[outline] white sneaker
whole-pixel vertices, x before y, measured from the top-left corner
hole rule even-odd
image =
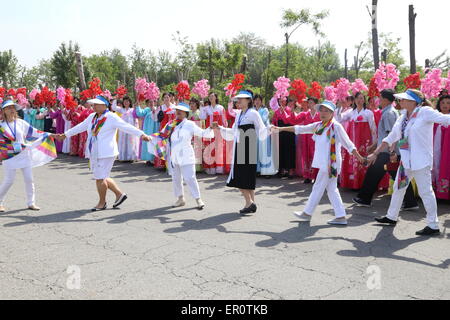
[[[184,197],[180,197],[177,202],[173,205],[173,209],[174,208],[182,207],[186,205]]]
[[[200,199],[195,200],[197,201],[197,206],[199,210],[203,210],[205,207],[205,206],[204,202]]]
[[[302,222],[310,222],[312,217],[309,215],[305,213],[299,212],[294,212],[294,215]]]
[[[332,225],[346,225],[344,226],[348,225],[348,222],[346,218],[336,218],[327,222],[329,223],[327,224]]]

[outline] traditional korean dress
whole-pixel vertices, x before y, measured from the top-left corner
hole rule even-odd
[[[65,109],[62,112],[62,116],[64,120],[64,132],[66,132],[72,128],[72,124],[70,120],[69,119],[69,114],[70,112]],[[62,152],[62,153],[67,154],[71,153],[70,152],[71,146],[70,148],[71,140],[72,139],[65,139],[63,143]]]
[[[155,117],[154,115],[155,111],[148,107],[144,109],[139,106],[135,108],[136,117],[143,118],[143,131],[148,135],[149,135],[159,132],[159,124],[155,121]],[[144,161],[148,161],[153,162],[155,158],[153,154],[148,151],[148,142],[143,141],[141,147],[140,159]]]
[[[374,117],[373,112],[367,109],[363,109],[359,111],[355,109],[350,111],[349,111],[342,116],[342,121],[348,121],[347,133],[351,140],[355,145],[358,151],[363,157],[368,156],[368,149],[377,139],[377,129]],[[364,165],[359,162],[354,156],[345,151],[344,152],[341,182],[341,187],[349,189],[358,190],[362,187],[367,169]]]
[[[164,117],[162,122],[161,122],[157,132],[158,132],[162,131],[169,122],[175,120],[176,116],[175,115],[175,110],[173,109],[173,105],[168,106],[164,105],[160,107],[155,111],[155,116],[154,120],[157,120],[158,114],[161,110],[164,114]],[[155,168],[162,169],[166,168],[166,162],[163,160],[157,157],[155,157],[154,162],[154,166]]]
[[[304,134],[300,135],[301,141],[301,147],[302,169],[302,174],[303,178],[311,180],[315,180],[317,176],[318,170],[312,167],[313,159],[314,161],[315,147],[315,143],[313,139],[313,134]],[[317,112],[313,115],[311,111],[306,111],[308,112],[303,113],[303,125],[307,125],[315,123],[320,122],[320,114],[321,113]]]
[[[302,159],[302,142],[301,144],[302,139],[301,135],[296,135],[296,175],[300,177],[302,177],[303,172]],[[291,123],[293,126],[298,125],[302,125],[304,124],[305,112],[296,113],[294,110],[291,117]]]
[[[202,172],[203,170],[203,154],[204,150],[203,143],[203,139],[202,137],[194,136],[192,141],[195,155],[196,163],[196,172]],[[207,129],[206,128],[205,121],[200,119],[200,110],[198,110],[190,114],[190,119],[197,126],[203,130]]]
[[[75,109],[70,111],[68,115],[68,119],[71,123],[72,128],[75,127],[83,121],[80,121],[81,117],[81,113],[83,112],[84,108],[84,107],[80,105],[76,108]],[[70,140],[70,154],[74,156],[79,154],[79,150],[80,138],[79,140],[80,135],[78,134],[76,135],[71,137]]]
[[[88,138],[88,136],[87,132],[81,132],[83,133],[79,134],[79,148],[78,153],[79,157],[84,158],[85,158],[86,143]],[[82,122],[85,120],[94,112],[93,109],[89,108],[84,108],[84,109],[81,113],[79,121]]]
[[[52,119],[56,120],[56,134],[63,134],[65,131],[65,121],[63,117],[63,111],[61,110],[55,110],[57,111],[53,111],[49,114]],[[55,141],[56,148],[58,153],[62,153],[63,151],[63,142],[59,141]]]
[[[118,161],[137,161],[139,153],[139,137],[129,134],[125,132],[119,132],[118,139],[118,144],[119,152]],[[137,128],[139,126],[137,118],[135,116],[133,108],[127,108],[118,107],[115,100],[112,105],[112,110],[121,114],[121,119],[127,123]]]
[[[220,174],[225,174],[229,172],[230,166],[226,166],[231,162],[227,162],[227,143],[223,137],[219,134],[216,134],[214,139],[204,139],[204,168],[207,174],[211,175]],[[200,119],[205,120],[206,122],[206,128],[209,128],[213,122],[217,122],[221,126],[227,128],[228,126],[227,118],[225,108],[219,104],[215,106],[210,106],[201,108],[200,115]]]
[[[434,129],[434,158],[433,173],[432,177],[433,181],[433,185],[436,191],[436,198],[444,200],[450,200],[450,128],[439,124],[435,124]]]
[[[262,140],[258,140],[258,157],[257,172],[264,176],[272,176],[277,174],[278,170],[275,166],[275,160],[274,158],[275,154],[278,150],[274,140],[272,136],[268,136],[267,139]],[[257,110],[265,126],[269,128],[271,126],[270,117],[270,113],[267,107],[262,106]]]
[[[295,134],[288,132],[281,132],[279,135],[279,169],[281,173],[283,169],[284,170],[291,170],[296,168],[296,155]],[[272,121],[273,125],[280,127],[287,127],[291,126],[292,118],[291,120],[292,113],[291,109],[288,107],[283,108],[281,106],[275,113]]]

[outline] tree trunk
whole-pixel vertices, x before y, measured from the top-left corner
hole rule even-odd
[[[345,57],[344,55],[345,63],[345,72],[344,76],[347,80],[348,78],[348,49],[345,49]]]
[[[271,52],[269,49],[268,56],[268,62],[266,72],[267,72],[266,77],[265,92],[265,96],[267,102],[269,98],[270,100],[270,97],[268,97],[269,87],[269,80],[270,72],[271,56]]]
[[[212,90],[215,86],[214,71],[214,69],[212,63],[212,50],[210,46],[209,49],[209,77],[210,83]]]
[[[286,32],[285,36],[286,38],[286,62],[285,77],[288,78],[289,76],[289,36]]]
[[[372,0],[372,42],[373,48],[374,66],[376,71],[379,68],[380,60],[379,46],[378,31],[378,7],[377,9],[378,4],[378,0]]]
[[[76,61],[78,74],[81,91],[86,90],[87,88],[84,72],[84,70],[82,58],[81,53],[77,52],[76,53]]]
[[[417,15],[414,11],[414,6],[410,4],[409,9],[409,25],[410,47],[410,70],[411,74],[415,74],[417,71],[416,58],[415,27],[415,22]]]

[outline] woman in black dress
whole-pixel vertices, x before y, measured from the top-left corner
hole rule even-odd
[[[233,128],[226,128],[219,126],[215,122],[211,128],[220,128],[222,136],[228,141],[234,141],[234,153],[232,166],[227,186],[233,188],[238,188],[245,199],[246,204],[244,209],[240,211],[241,214],[256,213],[257,209],[255,202],[255,196],[257,169],[257,151],[258,139],[265,140],[270,134],[270,128],[266,127],[259,113],[253,107],[253,94],[249,91],[242,91],[234,98],[238,101],[237,106],[239,110],[236,111],[236,120]]]

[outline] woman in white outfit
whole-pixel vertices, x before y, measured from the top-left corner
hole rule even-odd
[[[167,143],[164,150],[166,158],[169,173],[172,177],[174,193],[177,200],[173,207],[181,207],[186,205],[184,194],[183,180],[187,185],[193,198],[196,200],[198,209],[203,210],[205,206],[201,198],[200,191],[196,176],[196,159],[194,149],[192,145],[193,136],[210,139],[214,138],[214,132],[210,129],[203,130],[192,121],[188,120],[190,109],[189,104],[181,103],[173,108],[176,110],[176,120],[169,122],[160,135],[155,135],[151,136],[152,142],[148,144],[149,152],[159,156],[156,148],[164,139]]]
[[[129,124],[124,121],[118,116],[108,110],[110,103],[104,96],[99,96],[95,99],[87,101],[94,106],[94,112],[84,121],[80,124],[69,130],[63,135],[59,135],[59,139],[65,139],[74,136],[83,132],[88,132],[88,136],[86,146],[86,158],[90,159],[90,164],[96,183],[99,196],[99,204],[91,211],[102,211],[107,209],[106,196],[108,189],[112,191],[116,196],[116,201],[112,208],[118,208],[128,198],[126,194],[122,192],[114,181],[110,176],[111,171],[117,156],[119,155],[116,137],[117,130],[121,131],[134,136],[140,137],[145,141],[150,141],[150,137],[146,136],[144,132]]]
[[[408,90],[407,92],[395,95],[396,99],[400,100],[400,105],[404,113],[397,121],[389,135],[377,149],[369,158],[369,161],[375,161],[379,153],[389,147],[392,149],[397,142],[400,149],[401,157],[401,163],[394,186],[394,190],[387,216],[375,219],[377,222],[389,225],[397,225],[399,214],[406,191],[412,179],[416,181],[420,197],[421,197],[427,212],[427,227],[415,234],[419,236],[431,236],[440,234],[436,198],[432,185],[433,149],[433,128],[435,123],[450,126],[450,115],[445,115],[432,108],[432,104],[426,99],[422,92],[415,90]]]
[[[4,201],[8,192],[12,186],[14,182],[17,169],[21,169],[24,179],[27,198],[27,205],[30,210],[37,211],[41,209],[35,205],[35,187],[32,172],[32,167],[39,166],[51,161],[49,158],[43,162],[37,162],[33,157],[27,143],[38,139],[42,141],[46,138],[51,135],[41,132],[34,128],[25,121],[18,118],[17,110],[21,108],[9,99],[2,104],[2,120],[0,124],[1,157],[4,170],[4,180],[0,187],[0,212],[5,212]]]
[[[343,202],[338,189],[338,177],[341,172],[342,166],[342,160],[341,149],[343,147],[351,154],[357,158],[359,162],[364,162],[364,158],[359,153],[347,134],[343,126],[333,118],[334,114],[336,110],[336,106],[330,101],[325,101],[321,104],[315,107],[320,114],[321,121],[309,125],[278,128],[274,129],[281,132],[283,131],[292,132],[298,135],[303,134],[313,134],[313,139],[315,142],[315,149],[312,167],[319,170],[317,178],[307,204],[303,212],[297,212],[293,214],[303,222],[309,222],[326,191],[335,212],[335,219],[328,221],[329,225],[347,225],[346,212]]]

